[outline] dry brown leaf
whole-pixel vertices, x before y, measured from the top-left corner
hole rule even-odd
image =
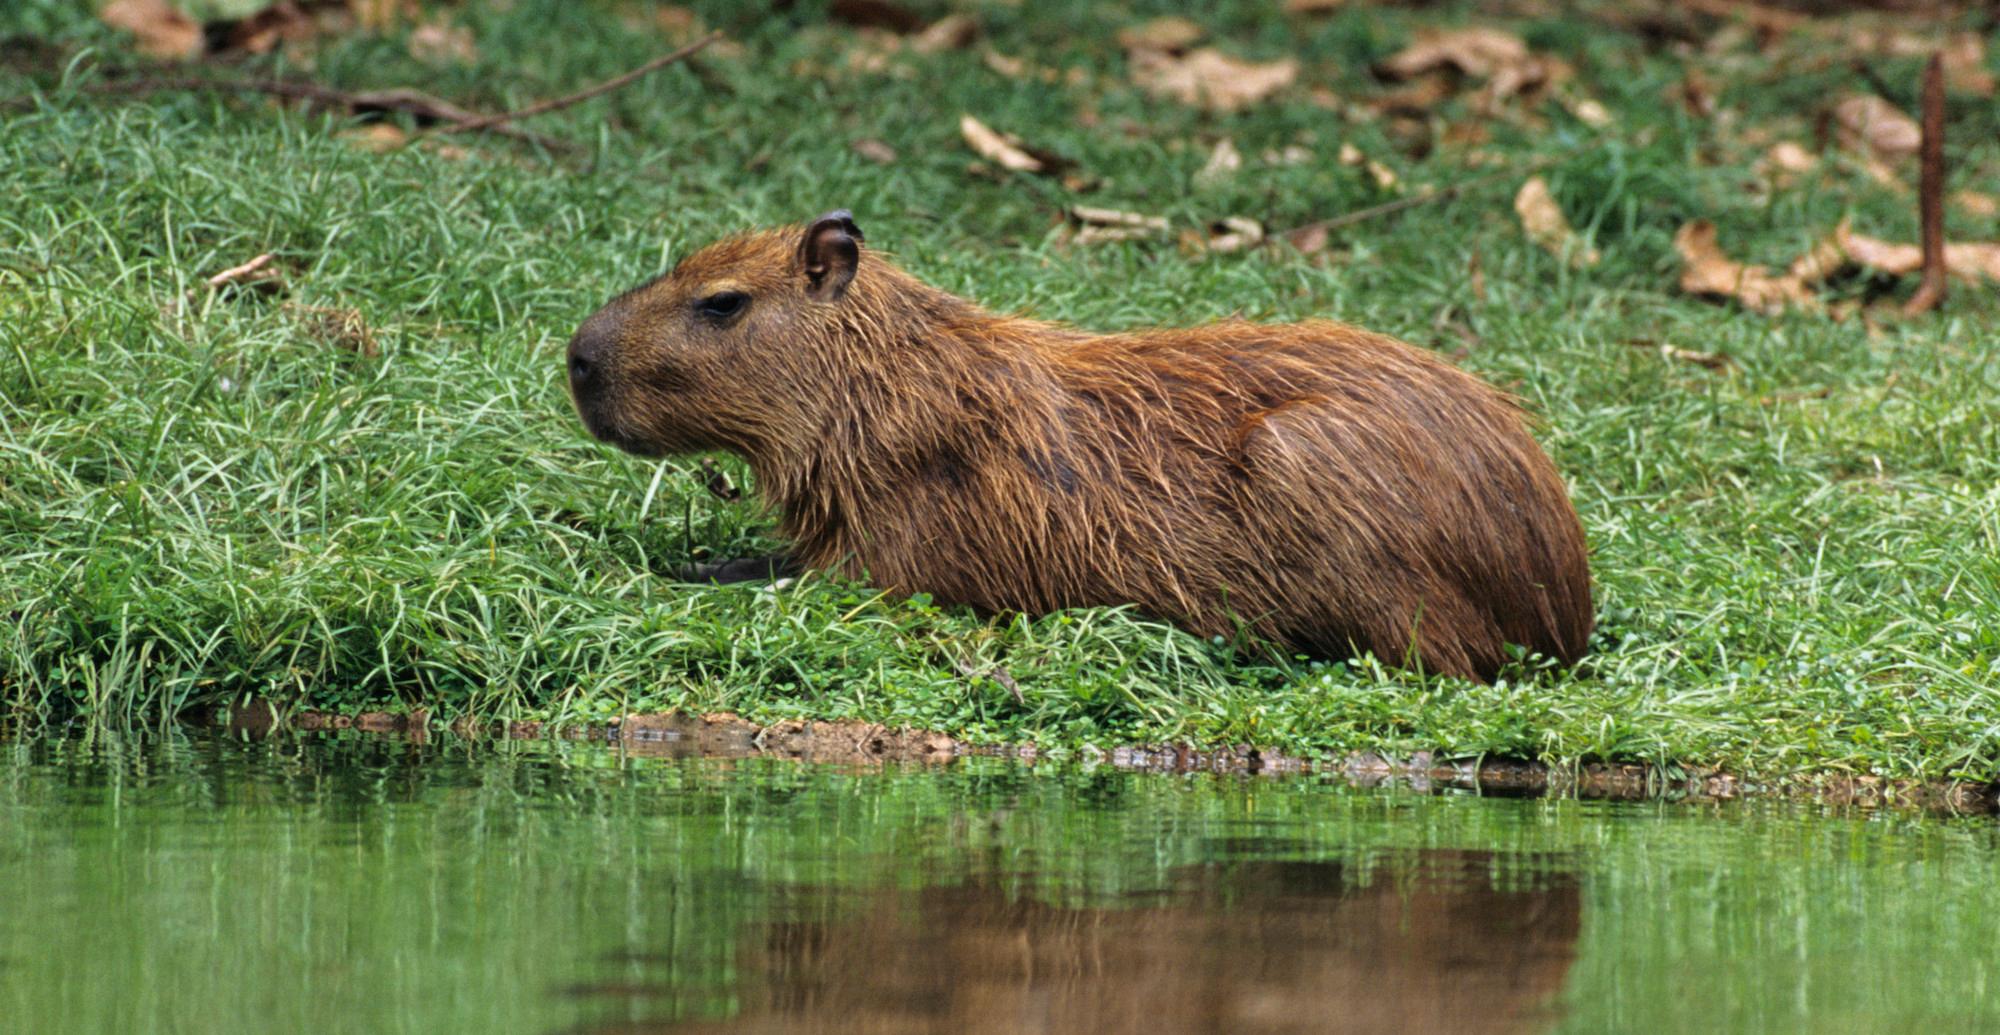
[[[1949,35],[1941,48],[1941,62],[1947,89],[1983,97],[1992,97],[1996,92],[1996,78],[1987,68],[1984,37],[1978,32],[1961,32]]]
[[[1789,265],[1786,275],[1805,286],[1815,285],[1824,281],[1846,266],[1848,261],[1837,231],[1819,239]]]
[[[885,142],[876,138],[862,138],[852,142],[851,147],[856,153],[870,161],[885,165],[896,163],[899,156],[895,149]]]
[[[336,136],[360,149],[377,153],[386,153],[400,149],[408,143],[408,134],[397,125],[383,121],[340,131]]]
[[[379,352],[375,338],[361,313],[355,309],[287,303],[283,308],[297,319],[308,333],[323,342],[371,358],[377,356]]]
[[[1578,120],[1593,128],[1601,129],[1610,127],[1614,120],[1612,114],[1602,103],[1590,98],[1578,98],[1564,97],[1563,102],[1566,109]]]
[[[1513,34],[1490,28],[1466,28],[1460,29],[1419,33],[1416,41],[1384,62],[1383,70],[1398,78],[1411,78],[1442,67],[1453,67],[1467,75],[1483,78],[1491,77],[1507,67],[1522,65],[1533,57],[1524,40]]]
[[[1181,242],[1183,249],[1192,255],[1205,252],[1220,253],[1237,252],[1263,243],[1267,234],[1261,223],[1248,217],[1230,216],[1209,225],[1204,232],[1191,230],[1183,234]]]
[[[1781,141],[1772,146],[1756,165],[1759,176],[1779,187],[1789,186],[1803,174],[1817,167],[1818,158],[1799,144],[1788,141]]]
[[[919,53],[929,54],[963,49],[971,45],[980,33],[980,25],[976,16],[960,13],[947,16],[935,22],[911,38],[910,48]]]
[[[1659,348],[1660,354],[1665,358],[1692,363],[1711,370],[1725,370],[1734,364],[1733,359],[1726,354],[1693,350],[1662,342]]]
[[[1537,175],[1525,182],[1514,199],[1514,208],[1528,237],[1545,250],[1574,266],[1585,267],[1597,264],[1601,258],[1598,251],[1578,238],[1554,200],[1544,180]]]
[[[1912,32],[1879,24],[1861,23],[1839,35],[1839,40],[1854,52],[1902,57],[1926,57],[1939,52],[1948,91],[1985,97],[1993,96],[1996,90],[1995,78],[1986,66],[1985,37],[1977,31],[1962,31],[1941,35],[1927,32]]]
[[[392,28],[400,22],[406,20],[414,20],[420,15],[418,0],[348,0],[347,5],[349,11],[362,29],[379,32]]]
[[[1202,169],[1195,174],[1195,180],[1199,183],[1214,183],[1228,178],[1240,169],[1243,163],[1243,158],[1231,139],[1224,138],[1215,145]]]
[[[417,26],[411,33],[408,40],[408,50],[412,57],[427,64],[442,65],[457,63],[468,64],[477,61],[477,52],[472,33],[467,27],[451,25],[441,21],[433,21]]]
[[[1914,119],[1885,100],[1874,95],[1856,94],[1841,100],[1832,110],[1842,147],[1884,159],[1896,159],[1916,154],[1921,142],[1921,130]]]
[[[1718,106],[1714,85],[1699,67],[1689,66],[1677,84],[1669,88],[1670,97],[1692,116],[1701,119],[1713,118]]]
[[[2000,214],[2000,200],[1993,195],[1968,189],[1955,192],[1951,197],[1952,203],[1970,215],[1989,218]]]
[[[1349,0],[1284,0],[1284,10],[1290,14],[1316,14],[1329,13],[1340,9],[1346,5]]]
[[[1203,48],[1178,57],[1156,51],[1140,50],[1130,54],[1132,80],[1144,90],[1217,112],[1235,112],[1263,100],[1296,81],[1299,66],[1296,60],[1288,58],[1266,63],[1245,62],[1211,48]]]
[[[1021,78],[1029,72],[1030,68],[1029,62],[1024,59],[1005,55],[988,49],[982,55],[982,62],[990,69],[1008,78]]]
[[[1344,166],[1364,168],[1380,190],[1391,190],[1398,185],[1399,179],[1396,173],[1381,163],[1369,158],[1351,143],[1344,142],[1340,145],[1337,155],[1338,161]]]
[[[1283,239],[1295,249],[1305,255],[1316,255],[1326,250],[1330,240],[1330,230],[1323,225],[1314,224],[1283,233]]]
[[[256,54],[269,53],[281,45],[301,43],[309,40],[320,32],[320,23],[290,0],[280,0],[263,9],[230,24],[220,50]]]
[[[1022,148],[1018,139],[996,132],[969,114],[962,114],[960,124],[962,136],[975,152],[1004,168],[1020,172],[1039,173],[1046,171],[1046,166],[1042,161]]]
[[[1797,277],[1789,275],[1775,275],[1766,267],[1738,263],[1728,258],[1718,246],[1716,227],[1707,220],[1695,220],[1684,225],[1676,234],[1673,244],[1685,263],[1679,282],[1681,290],[1693,294],[1733,297],[1749,308],[1774,314],[1789,306],[1818,310],[1820,302]]]
[[[1853,261],[1897,275],[1919,272],[1922,267],[1922,250],[1919,245],[1894,243],[1854,233],[1846,219],[1834,230],[1840,246]],[[1962,280],[1975,281],[1982,279],[2000,281],[2000,243],[1982,242],[1946,242],[1945,260],[1948,273]]]
[[[1497,29],[1477,27],[1419,33],[1415,42],[1382,63],[1381,70],[1401,80],[1451,68],[1466,76],[1488,80],[1483,92],[1489,104],[1556,83],[1568,75],[1567,66],[1554,59],[1534,54],[1520,37]]]
[[[1205,29],[1185,17],[1167,16],[1121,29],[1115,35],[1121,47],[1129,51],[1147,50],[1168,53],[1177,53],[1187,50],[1206,35]]]
[[[1068,238],[1073,243],[1082,245],[1138,239],[1156,236],[1169,230],[1169,222],[1165,217],[1153,216],[1113,209],[1074,205],[1069,212],[1077,226]]]
[[[112,27],[130,32],[135,36],[138,50],[151,57],[170,60],[188,60],[203,54],[205,42],[201,25],[167,0],[112,0],[99,11],[101,20]]]
[[[1710,370],[1721,371],[1734,365],[1734,359],[1725,353],[1700,351],[1677,346],[1667,342],[1658,342],[1649,338],[1627,339],[1626,344],[1643,348],[1656,348],[1659,354],[1664,358],[1698,365]]]

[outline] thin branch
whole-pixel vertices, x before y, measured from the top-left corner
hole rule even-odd
[[[569,107],[626,85],[661,68],[689,57],[722,38],[722,33],[717,31],[669,53],[658,57],[630,71],[581,91],[561,97],[545,100],[514,111],[467,118],[439,127],[438,132],[457,133],[489,129],[514,121]]]
[[[208,278],[206,282],[209,287],[216,288],[255,275],[270,276],[272,272],[261,272],[274,258],[274,253],[263,253],[240,265],[227,269]]]
[[[1928,62],[1923,74],[1919,197],[1921,244],[1923,254],[1922,283],[1903,308],[1904,315],[1915,315],[1937,308],[1943,301],[1947,292],[1946,242],[1943,221],[1944,165],[1944,95],[1941,53],[1935,53]]]
[[[1543,157],[1520,168],[1500,169],[1430,190],[1299,226],[1269,236],[1282,237],[1343,228],[1433,202],[1447,200],[1467,191],[1499,181],[1525,175],[1531,175],[1569,154]]]
[[[141,95],[162,92],[212,90],[255,93],[342,110],[353,116],[400,111],[422,122],[451,124],[482,117],[475,113],[439,98],[413,90],[401,89],[353,92],[306,82],[269,78],[233,79],[198,76],[128,78],[78,86],[80,92],[97,95]],[[573,150],[575,146],[558,138],[505,126],[495,126],[492,131],[555,151]],[[5,107],[33,106],[34,97],[8,98]]]

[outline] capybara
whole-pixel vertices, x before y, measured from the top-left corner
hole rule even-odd
[[[837,210],[810,223],[728,237],[685,258],[670,272],[615,298],[582,324],[566,351],[575,409],[593,436],[644,456],[724,449],[745,457],[799,564],[996,613],[1126,604],[1204,636],[1246,633],[1280,648],[1339,660],[1367,650],[1386,663],[1491,680],[1515,644],[1568,663],[1584,652],[1593,619],[1586,542],[1563,481],[1530,434],[1514,399],[1438,358],[1394,339],[1333,321],[1270,325],[1234,320],[1197,327],[1102,334],[991,312],[920,281],[870,249],[849,213]],[[716,570],[725,576],[774,570],[759,562]]]

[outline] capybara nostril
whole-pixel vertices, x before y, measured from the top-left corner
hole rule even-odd
[[[594,369],[591,360],[581,353],[572,345],[569,356],[569,375],[572,382],[580,384],[586,382],[590,377]]]

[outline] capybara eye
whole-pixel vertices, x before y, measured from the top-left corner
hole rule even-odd
[[[744,310],[749,301],[749,296],[745,293],[733,291],[724,291],[702,298],[696,302],[696,309],[703,316],[714,321],[723,321],[734,317]]]

